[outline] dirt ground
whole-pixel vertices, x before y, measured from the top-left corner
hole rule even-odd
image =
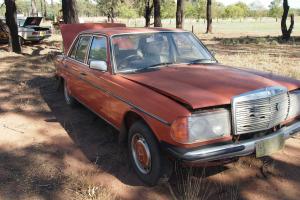
[[[170,199],[200,199],[204,200],[213,199],[246,199],[295,200],[300,198],[300,136],[296,136],[287,142],[284,150],[271,157],[257,160],[252,157],[242,158],[236,163],[218,167],[204,168],[185,168],[177,166],[175,172],[169,182],[152,188],[147,187],[140,182],[131,168],[127,154],[127,148],[117,143],[117,132],[109,125],[82,106],[72,109],[65,104],[62,92],[57,90],[54,75],[55,71],[52,60],[60,51],[60,42],[53,39],[38,45],[28,45],[23,48],[23,54],[19,55],[7,52],[7,45],[0,45],[0,193],[0,199]],[[299,44],[261,44],[268,49],[261,56],[259,44],[228,44],[216,37],[204,38],[204,42],[216,51],[219,61],[229,64],[236,62],[248,66],[252,64],[254,68],[263,65],[261,69],[294,77],[299,79]]]

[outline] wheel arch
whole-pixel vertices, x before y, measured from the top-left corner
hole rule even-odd
[[[124,143],[127,141],[128,133],[130,128],[134,123],[138,121],[142,121],[151,131],[156,139],[157,139],[157,137],[153,130],[147,121],[143,116],[143,115],[133,110],[128,110],[124,115],[120,130],[119,139],[119,143]]]

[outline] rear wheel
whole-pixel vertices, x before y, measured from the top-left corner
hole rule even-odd
[[[161,181],[167,181],[172,172],[172,165],[170,161],[165,158],[160,151],[158,143],[153,134],[151,130],[143,122],[139,121],[132,125],[129,131],[128,143],[130,159],[135,170],[140,179],[145,183],[151,186],[155,185]]]
[[[68,105],[73,106],[77,105],[77,102],[75,98],[71,96],[68,90],[67,82],[65,80],[64,82],[64,96],[65,100]]]

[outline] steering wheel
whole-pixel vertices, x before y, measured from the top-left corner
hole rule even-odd
[[[130,55],[126,57],[120,61],[118,67],[119,69],[123,69],[127,67],[129,61],[134,60],[138,60],[142,59],[142,56],[140,55]]]

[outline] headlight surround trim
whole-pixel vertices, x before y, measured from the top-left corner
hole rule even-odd
[[[180,119],[175,120],[171,127],[171,135],[174,140],[179,143],[186,144],[190,144],[204,142],[223,138],[231,136],[231,115],[229,110],[225,109],[218,109],[197,113],[195,113],[188,117],[178,118]]]
[[[296,90],[291,92],[290,93],[290,107],[288,117],[288,119],[292,119],[297,117],[300,116],[300,90]]]

